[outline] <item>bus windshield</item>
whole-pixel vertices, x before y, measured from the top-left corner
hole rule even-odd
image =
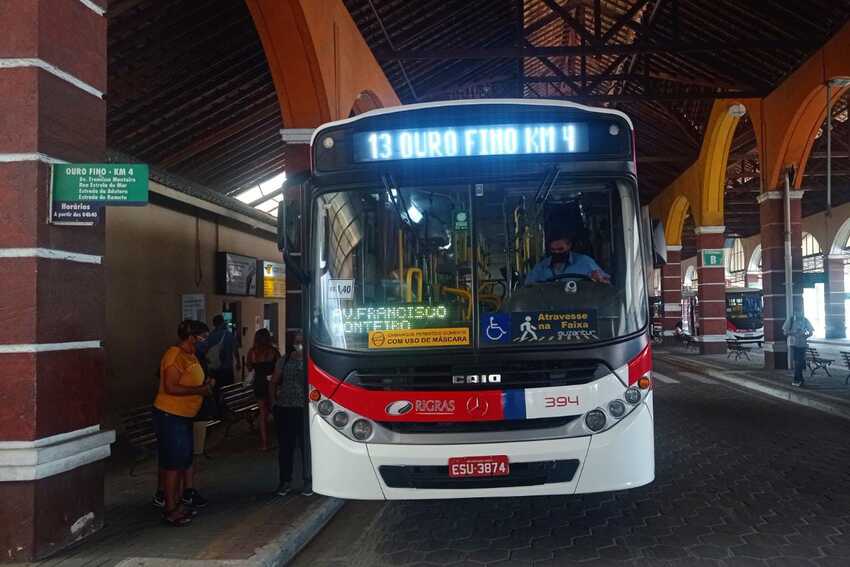
[[[646,324],[646,302],[634,185],[622,179],[564,180],[544,181],[401,186],[366,187],[318,193],[314,206],[312,331],[317,343],[337,348],[363,350],[442,347],[481,348],[521,346],[566,347],[609,340],[639,331]]]
[[[741,292],[733,292],[727,291],[726,296],[726,305],[727,319],[734,324],[735,328],[742,330],[752,330],[761,328],[763,325],[763,299],[761,290],[752,290]]]

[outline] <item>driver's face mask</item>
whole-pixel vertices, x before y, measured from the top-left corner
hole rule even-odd
[[[566,263],[568,258],[569,254],[568,252],[551,252],[551,261],[554,263]]]

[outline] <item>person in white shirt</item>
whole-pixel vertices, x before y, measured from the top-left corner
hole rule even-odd
[[[813,327],[806,317],[797,309],[793,315],[786,320],[783,326],[783,331],[789,339],[789,343],[791,348],[794,362],[794,377],[792,383],[795,387],[804,385],[803,370],[805,367],[805,355],[808,344],[808,338],[812,335],[814,331]]]

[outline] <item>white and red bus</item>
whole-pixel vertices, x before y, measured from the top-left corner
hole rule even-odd
[[[755,288],[743,288],[727,287],[725,291],[726,311],[726,339],[731,340],[743,341],[761,344],[764,336],[763,319],[763,290]],[[692,290],[687,290],[682,293],[682,306],[683,330],[687,333],[693,335],[699,334],[698,327],[698,300],[696,292]]]
[[[415,499],[584,493],[626,489],[647,484],[654,479],[653,409],[645,262],[650,254],[639,207],[631,121],[621,112],[562,102],[514,100],[485,100],[412,105],[374,111],[319,127],[313,134],[310,176],[288,182],[279,214],[281,248],[290,271],[300,279],[310,401],[309,420],[314,491],[322,494],[352,499]],[[550,243],[558,254],[555,263],[546,255]]]
[[[764,335],[763,310],[763,290],[754,288],[740,288],[726,287],[726,296],[727,339],[754,342],[762,342]]]

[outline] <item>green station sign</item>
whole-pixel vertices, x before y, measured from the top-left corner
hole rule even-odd
[[[100,211],[103,206],[142,206],[148,204],[149,167],[144,164],[88,164],[59,164],[53,166],[51,189],[51,222],[71,224],[92,224],[100,219]]]
[[[724,249],[707,249],[702,251],[702,267],[720,267],[724,266]]]

